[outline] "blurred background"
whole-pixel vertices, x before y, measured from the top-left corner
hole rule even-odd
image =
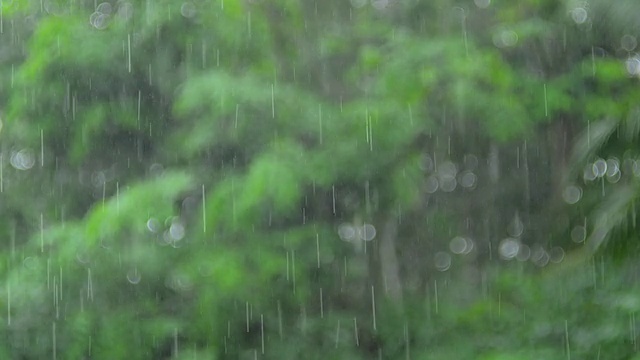
[[[507,360],[536,359],[640,359],[637,314],[640,310],[638,208],[640,197],[640,56],[638,52],[640,2],[626,0],[195,0],[1,0],[0,9],[0,359],[454,359]]]

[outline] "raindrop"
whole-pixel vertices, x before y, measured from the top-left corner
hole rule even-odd
[[[430,172],[434,170],[434,163],[432,159],[428,154],[424,154],[421,159],[419,166],[423,171]]]
[[[571,234],[571,238],[573,242],[579,243],[583,242],[586,238],[586,236],[587,232],[585,227],[583,226],[576,226],[572,229]]]
[[[148,230],[154,233],[156,233],[160,231],[161,226],[160,222],[156,219],[155,218],[151,218],[147,221],[146,225]]]
[[[617,172],[610,176],[607,176],[607,180],[611,183],[616,183],[620,180],[622,175],[620,171],[617,171]]]
[[[457,182],[455,176],[448,175],[444,175],[440,177],[440,187],[442,191],[446,192],[450,192],[454,191],[457,185]]]
[[[128,281],[132,284],[136,285],[137,284],[141,281],[141,275],[137,269],[138,268],[134,268],[130,270],[129,270],[126,276]]]
[[[30,149],[23,149],[17,152],[13,152],[10,158],[10,164],[15,168],[19,170],[26,170],[30,169],[34,166],[35,162],[35,157],[33,153]]]
[[[191,2],[186,2],[182,4],[181,9],[181,13],[184,17],[189,18],[193,18],[196,14],[196,9],[195,5]]]
[[[625,63],[625,67],[628,74],[632,76],[640,74],[640,59],[637,58],[639,57],[634,57],[627,59]]]
[[[520,245],[519,241],[513,238],[507,238],[502,240],[499,246],[499,252],[502,257],[509,260],[514,258],[518,253]]]
[[[518,237],[522,235],[524,229],[524,225],[517,214],[516,214],[513,219],[510,223],[507,228],[507,233],[512,237]]]
[[[516,45],[518,41],[518,34],[511,30],[503,30],[493,35],[493,41],[494,45],[500,48],[511,47]]]
[[[434,193],[438,190],[439,184],[437,177],[432,175],[428,177],[425,181],[425,191],[428,193]]]
[[[459,180],[461,186],[465,188],[474,188],[477,182],[477,176],[472,172],[468,171],[463,173],[462,173]]]
[[[536,249],[532,251],[531,260],[532,262],[538,266],[542,267],[547,265],[549,261],[549,254],[541,247],[536,245]]]
[[[571,11],[571,16],[573,20],[576,24],[581,24],[585,23],[588,17],[588,14],[585,8],[579,7],[575,8]]]
[[[479,8],[483,8],[482,9],[486,8],[490,5],[491,1],[492,0],[474,0],[475,5]]]
[[[173,240],[178,241],[182,240],[185,234],[185,230],[184,225],[180,222],[173,222],[170,227],[169,229],[169,233],[171,237]]]
[[[627,34],[625,34],[621,39],[621,46],[624,50],[628,51],[632,51],[636,48],[637,44],[637,41],[635,37],[631,35]]]
[[[446,161],[439,165],[438,171],[441,175],[446,176],[451,176],[455,177],[457,173],[457,167],[453,162],[449,161]]]
[[[434,258],[434,262],[435,266],[438,271],[445,271],[449,269],[451,265],[451,255],[445,252],[439,252],[435,254]]]
[[[117,16],[122,19],[124,20],[128,20],[132,17],[133,13],[133,5],[129,2],[123,2],[118,5],[118,7]]]
[[[607,165],[606,176],[610,176],[608,177],[614,176],[618,171],[619,173],[619,160],[614,158],[611,158],[606,161]]]
[[[367,1],[368,0],[350,0],[351,4],[354,8],[361,8],[366,5]]]
[[[36,266],[37,262],[36,258],[32,257],[26,257],[23,261],[23,265],[26,269],[33,270]]]
[[[564,191],[563,192],[563,199],[569,204],[575,204],[579,201],[582,196],[582,190],[580,187],[573,185],[569,185],[571,186],[566,187]]]
[[[95,18],[94,25],[94,27],[99,30],[101,30],[106,29],[106,28],[108,25],[109,15],[101,14]]]
[[[82,264],[87,264],[89,261],[89,256],[87,252],[82,250],[78,250],[76,253],[76,260]]]
[[[457,254],[462,254],[466,251],[468,244],[465,238],[458,236],[453,238],[450,242],[449,247],[452,253]]]
[[[565,254],[564,250],[560,247],[555,247],[551,248],[549,252],[549,260],[554,263],[560,263],[564,258]]]
[[[360,233],[360,237],[361,239],[366,241],[370,241],[374,239],[376,235],[376,230],[374,226],[370,224],[364,224],[362,228]]]
[[[350,241],[355,240],[357,232],[354,226],[350,224],[346,223],[342,224],[338,227],[338,234],[341,239],[342,240],[346,241]]]

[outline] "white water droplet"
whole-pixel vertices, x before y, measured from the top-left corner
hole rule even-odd
[[[138,284],[141,280],[141,275],[137,269],[138,268],[134,268],[134,269],[129,270],[126,276],[128,281],[132,284]]]
[[[361,239],[366,241],[370,241],[374,239],[376,235],[376,230],[374,226],[370,224],[364,224],[361,230],[360,235]]]
[[[451,260],[451,255],[445,252],[439,252],[435,254],[434,259],[434,264],[437,270],[440,271],[445,271],[449,269],[450,268],[452,259]]]
[[[519,251],[520,245],[519,241],[513,238],[507,238],[502,240],[499,246],[499,252],[502,257],[509,260],[517,256]]]
[[[569,204],[575,204],[581,199],[582,195],[582,190],[580,187],[573,185],[569,185],[571,186],[567,186],[563,192],[563,199]]]
[[[576,7],[578,8],[574,8],[571,12],[571,16],[573,20],[576,24],[581,24],[585,23],[588,18],[588,13],[586,9],[581,7]]]
[[[352,241],[356,239],[357,232],[355,227],[352,225],[348,223],[343,223],[345,224],[341,224],[338,228],[338,234],[340,238],[344,241]]]
[[[572,229],[571,234],[571,238],[573,242],[580,243],[584,241],[585,241],[587,232],[585,227],[583,226],[576,226]]]

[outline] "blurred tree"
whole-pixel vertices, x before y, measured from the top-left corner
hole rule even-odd
[[[540,267],[563,260],[564,253],[588,236],[596,248],[604,239],[601,214],[590,215],[593,207],[600,204],[615,215],[604,221],[607,232],[634,211],[635,188],[631,176],[607,185],[607,202],[569,181],[580,177],[569,172],[569,149],[576,148],[577,163],[599,170],[595,153],[618,154],[618,166],[604,160],[608,169],[634,166],[636,75],[634,4],[630,2],[526,0],[517,4],[505,1],[259,1],[31,1],[1,2],[0,68],[3,115],[0,190],[1,233],[10,240],[0,257],[6,284],[0,297],[7,309],[5,340],[0,349],[7,358],[230,358],[356,358],[418,356],[426,358],[565,358],[571,347],[558,343],[571,323],[594,340],[572,352],[576,357],[622,346],[619,320],[638,306],[619,306],[610,333],[578,318],[567,318],[564,329],[551,321],[575,305],[564,295],[551,310],[539,304],[557,301],[540,285],[522,281],[526,260]],[[498,259],[523,261],[502,266],[521,275],[515,279],[493,272]],[[580,295],[591,291],[590,278],[582,279],[575,288]],[[537,321],[519,322],[521,308],[538,315]],[[627,347],[609,358],[629,358],[631,349]],[[575,311],[591,311],[587,300]],[[618,242],[625,243],[632,235],[628,231]],[[595,309],[606,319],[606,307]]]

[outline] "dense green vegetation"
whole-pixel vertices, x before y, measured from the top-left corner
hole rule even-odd
[[[637,3],[624,0],[430,0],[190,0],[63,1],[5,0],[0,2],[0,233],[0,321],[0,358],[13,359],[471,359],[494,360],[545,359],[640,359],[636,315],[640,308],[636,203],[640,196],[640,104]]]

